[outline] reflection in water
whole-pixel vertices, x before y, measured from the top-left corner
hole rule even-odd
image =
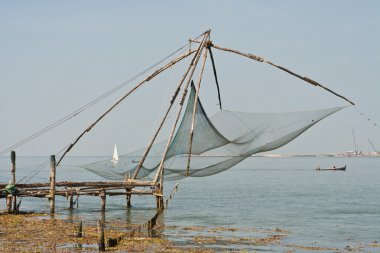
[[[125,220],[127,225],[130,225],[131,223],[131,216],[132,208],[126,208],[125,213]]]

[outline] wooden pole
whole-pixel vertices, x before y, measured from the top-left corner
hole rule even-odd
[[[130,195],[131,190],[130,188],[126,188],[126,192],[127,192],[126,194],[127,208],[131,208],[131,193]]]
[[[141,187],[155,186],[155,183],[151,181],[146,181],[130,180],[132,181],[124,182],[106,182],[102,181],[92,182],[74,182],[70,181],[56,182],[56,186],[59,187],[66,187],[70,188],[75,187],[92,187],[96,188],[111,187],[118,187],[122,188],[127,187],[136,187],[143,186]],[[19,189],[22,188],[32,188],[49,187],[51,183],[34,183],[30,184],[19,184],[17,185]],[[0,184],[0,188],[4,188],[8,185],[6,184]]]
[[[104,189],[102,189],[99,195],[101,199],[101,212],[105,212],[106,206],[106,190]]]
[[[83,236],[83,225],[81,220],[80,222],[77,229],[77,236],[78,238],[82,238]]]
[[[205,50],[201,68],[201,72],[200,72],[197,84],[195,97],[194,98],[193,112],[192,116],[192,120],[189,138],[189,148],[187,165],[186,172],[186,176],[189,176],[190,166],[191,157],[192,149],[192,145],[194,132],[195,122],[196,118],[195,117],[197,109],[199,92],[203,74],[207,57],[207,50]]]
[[[54,213],[55,211],[55,192],[56,174],[56,162],[55,155],[51,155],[50,158],[50,192],[49,196],[50,204],[50,213]]]
[[[201,46],[200,44],[201,49],[195,61],[194,65],[183,92],[182,97],[180,101],[180,107],[176,117],[176,119],[174,123],[168,140],[166,146],[164,153],[160,162],[160,164],[157,172],[154,179],[154,182],[158,182],[158,180],[161,175],[162,178],[163,174],[164,162],[165,162],[167,154],[168,153],[171,142],[175,133],[176,127],[177,125],[182,111],[185,98],[186,98],[188,87],[190,84],[192,77],[194,73],[203,49],[205,48],[207,38],[209,38],[209,32],[210,34],[209,30],[205,35],[204,39],[202,41]]]
[[[166,70],[195,52],[195,50],[193,50],[180,56],[168,63],[164,66],[158,69],[146,78],[139,83],[133,88],[123,96],[115,103],[105,112],[94,122],[86,129],[75,139],[73,143],[70,144],[58,161],[57,166],[58,166],[67,153],[71,150],[74,145],[81,139],[84,134],[88,132],[100,121],[110,112],[117,106],[145,83],[150,81],[150,80]]]
[[[11,184],[15,185],[16,183],[16,153],[15,151],[11,151]],[[16,213],[17,211],[17,199],[15,195],[13,196],[12,197],[12,205],[11,203],[12,208],[12,212]]]
[[[98,251],[103,252],[105,251],[105,246],[104,229],[104,223],[100,220],[99,219],[97,224],[98,232]]]
[[[197,61],[198,55],[200,55],[202,47],[201,43],[199,47],[198,47],[194,56],[186,71],[182,77],[180,82],[173,96],[170,101],[170,104],[162,120],[151,141],[149,146],[146,149],[144,153],[137,166],[133,175],[133,179],[136,179],[139,172],[143,164],[155,141],[165,122],[180,91],[182,85],[185,80],[191,69]],[[202,39],[204,40],[207,38],[205,37]]]
[[[222,47],[211,43],[211,46],[219,50],[230,52],[249,58],[259,62],[264,62],[283,71],[300,79],[308,83],[321,88],[346,101],[352,105],[356,104],[347,98],[339,94],[325,86],[305,76],[302,76],[286,68],[276,64],[261,57],[253,54],[240,52],[240,51],[232,49]]]
[[[158,185],[158,189],[155,195],[156,199],[156,204],[157,210],[162,210],[160,209],[164,208],[164,197],[163,192],[162,179],[162,175],[160,178],[160,183]]]
[[[12,197],[11,195],[7,194],[6,201],[6,203],[7,213],[11,213]]]
[[[70,194],[69,201],[69,210],[73,210],[74,208],[73,194]]]

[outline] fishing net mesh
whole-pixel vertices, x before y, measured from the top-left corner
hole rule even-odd
[[[189,153],[190,132],[196,92],[194,87],[192,87],[182,120],[170,145],[164,164],[164,176],[166,180],[178,180],[187,177],[202,177],[212,175],[227,170],[251,155],[276,149],[290,142],[309,128],[324,118],[344,108],[339,107],[310,111],[279,113],[250,113],[222,110],[209,118],[206,113],[199,99],[197,101],[193,139],[192,143],[190,167],[187,172],[187,165]],[[110,159],[80,166],[104,178],[115,180],[123,180],[127,176],[133,174],[145,149],[141,149],[131,153],[119,156],[118,162]],[[137,178],[152,178],[158,168],[164,152],[167,141],[161,141],[154,145],[145,160]]]

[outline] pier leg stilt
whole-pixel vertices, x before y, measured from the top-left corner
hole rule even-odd
[[[158,195],[156,195],[156,205],[158,210],[163,209],[164,207],[164,202],[163,189],[162,184],[158,184],[156,187],[158,188],[158,192],[157,190]]]
[[[104,189],[102,189],[99,195],[101,199],[101,211],[104,212],[105,212],[106,206],[106,190]]]
[[[69,198],[69,210],[73,210],[74,208],[73,194],[71,194]]]
[[[77,231],[77,236],[78,238],[82,238],[83,236],[83,226],[82,221],[81,221],[78,226]]]
[[[126,189],[127,195],[126,193],[127,208],[131,208],[131,194],[129,192],[132,190],[128,188]]]
[[[15,151],[11,151],[11,184],[15,185],[16,183],[16,155]],[[15,213],[17,212],[17,200],[16,196],[12,196],[11,200],[12,212]]]
[[[55,211],[55,192],[56,174],[56,164],[55,155],[51,155],[50,160],[50,192],[49,196],[50,206],[50,213],[54,213]]]
[[[104,229],[104,224],[100,219],[97,224],[98,232],[98,248],[99,252],[101,252],[105,251],[105,246]]]
[[[12,203],[12,197],[11,195],[7,195],[6,200],[6,205],[7,213],[11,213],[12,205],[11,207]]]

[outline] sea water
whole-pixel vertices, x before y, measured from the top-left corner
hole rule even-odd
[[[355,248],[361,252],[380,252],[380,248],[369,246],[380,241],[380,158],[370,157],[292,157],[284,158],[252,157],[222,173],[202,178],[188,178],[179,182],[179,190],[171,201],[161,221],[166,228],[161,231],[162,235],[179,245],[188,246],[198,246],[194,242],[195,237],[207,237],[211,235],[219,239],[211,247],[218,249],[256,251],[285,252],[288,248],[297,252],[304,252],[302,248],[293,248],[289,245],[313,247],[337,248],[341,252]],[[155,199],[150,196],[132,196],[132,209],[125,208],[125,197],[107,197],[106,219],[134,223],[145,223],[155,212]],[[100,217],[100,199],[96,197],[81,197],[79,199],[79,208],[72,211],[67,211],[68,203],[65,198],[57,197],[56,211],[63,219],[95,221]],[[98,181],[102,178],[74,165],[83,164],[109,158],[95,157],[69,157],[64,165],[57,168],[57,181],[69,180],[80,181]],[[17,181],[26,182],[48,182],[49,169],[46,165],[40,172],[34,175],[34,170],[42,163],[48,161],[48,157],[17,157]],[[285,234],[280,243],[265,245],[230,243],[222,238],[264,237],[278,232]],[[23,198],[21,208],[26,211],[49,211],[49,205],[47,199]],[[9,158],[0,157],[0,182],[5,183],[9,182]],[[347,171],[316,171],[316,167],[326,168],[334,166],[347,165]],[[175,182],[168,182],[164,187],[167,196]],[[5,199],[0,200],[0,209],[5,209]],[[199,228],[197,229],[177,229],[179,228]]]

